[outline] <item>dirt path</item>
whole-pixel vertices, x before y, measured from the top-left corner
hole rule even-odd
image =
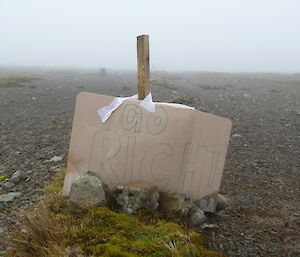
[[[300,163],[299,159],[300,149],[300,75],[260,74],[183,73],[174,74],[160,73],[153,75],[152,90],[155,101],[166,101],[176,98],[189,97],[182,102],[194,104],[197,109],[204,109],[215,114],[230,118],[233,122],[232,135],[221,188],[221,192],[232,201],[230,207],[210,217],[208,223],[215,225],[211,228],[200,229],[209,239],[212,247],[231,256],[300,256]],[[0,87],[0,175],[11,174],[18,170],[22,171],[23,178],[11,184],[0,183],[0,194],[11,192],[20,192],[22,196],[9,203],[0,202],[0,235],[5,237],[6,231],[17,221],[13,216],[34,203],[42,193],[41,189],[50,182],[58,169],[65,166],[76,96],[79,91],[87,91],[118,96],[136,94],[135,73],[110,73],[106,76],[100,76],[96,71],[56,71],[33,69],[21,71],[41,78],[24,83],[24,87]],[[0,76],[15,71],[1,68]],[[50,161],[53,156],[63,157],[61,161]]]

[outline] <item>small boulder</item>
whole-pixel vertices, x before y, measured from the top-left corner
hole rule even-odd
[[[149,182],[141,181],[130,182],[125,184],[116,186],[112,191],[113,196],[115,201],[122,211],[128,214],[132,214],[137,212],[137,210],[142,209],[153,210],[157,210],[159,203],[159,194],[158,190],[156,186]]]
[[[17,171],[13,173],[13,174],[9,180],[11,182],[16,183],[24,180],[28,177],[27,176],[23,171],[19,170],[17,170]]]
[[[205,222],[207,218],[206,217],[204,212],[198,207],[194,204],[193,205],[188,216],[187,223],[190,226],[198,226]]]
[[[226,197],[221,194],[216,194],[218,195],[206,196],[204,197],[195,201],[194,203],[202,210],[205,212],[208,212],[213,213],[213,212],[222,210],[229,206],[229,201]]]
[[[216,197],[214,196],[206,196],[202,198],[195,201],[194,202],[201,210],[205,212],[214,213],[216,209]]]
[[[224,209],[230,205],[229,201],[224,195],[220,194],[218,194],[217,204],[216,206],[216,210],[219,211]]]
[[[104,189],[102,184],[99,178],[89,173],[86,174],[78,177],[72,185],[70,191],[70,203],[75,206],[81,209],[87,209],[92,208],[98,206],[104,206],[106,203],[106,198]]]
[[[172,191],[166,191],[160,193],[160,207],[163,213],[167,216],[175,216],[179,215],[181,217],[186,217],[190,211],[194,204],[183,194]]]
[[[10,202],[17,198],[18,198],[22,195],[21,194],[20,192],[11,192],[9,193],[0,195],[0,202]]]

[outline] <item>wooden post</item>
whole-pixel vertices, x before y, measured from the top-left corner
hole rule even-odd
[[[150,73],[149,42],[149,35],[141,35],[137,37],[137,60],[138,70],[137,74],[138,86],[138,98],[139,100],[143,100],[150,92]]]

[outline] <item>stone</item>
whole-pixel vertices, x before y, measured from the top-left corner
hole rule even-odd
[[[72,185],[71,187],[70,194],[70,199],[69,199],[71,204],[81,209],[87,209],[99,206],[104,206],[106,203],[106,198],[104,188],[100,179],[90,173],[86,174],[78,177]]]
[[[242,137],[242,135],[238,134],[233,134],[232,137]]]
[[[172,191],[166,191],[160,193],[160,207],[163,213],[167,216],[175,216],[179,215],[181,217],[186,217],[193,206],[194,204],[188,199],[187,199],[185,195]]]
[[[247,99],[251,98],[251,95],[247,93],[244,93],[243,96],[246,100]]]
[[[224,195],[220,194],[218,194],[217,204],[216,206],[216,210],[218,211],[222,210],[226,208],[230,205],[229,201]]]
[[[10,182],[17,183],[17,182],[25,180],[27,177],[27,176],[23,171],[17,170],[17,171],[13,173],[13,174],[9,180]]]
[[[216,197],[215,195],[213,196],[206,196],[200,199],[194,201],[194,202],[201,210],[205,212],[209,212],[211,213],[215,212],[216,208]]]
[[[157,210],[159,203],[159,192],[157,186],[149,182],[141,181],[134,181],[125,184],[116,186],[112,191],[112,194],[117,204],[121,209],[125,213],[130,215],[136,213],[140,209],[153,210]]]
[[[204,223],[201,227],[203,228],[201,229],[215,229],[219,228],[218,225],[212,224],[208,224]]]
[[[4,233],[6,230],[6,228],[4,227],[0,227],[0,234]]]
[[[57,171],[61,170],[61,167],[59,166],[52,166],[50,169],[53,171],[57,172]]]
[[[54,162],[55,163],[59,162],[63,160],[63,156],[55,156],[51,158],[50,161],[50,162]]]
[[[11,192],[9,193],[0,195],[0,202],[10,202],[14,200],[15,198],[19,198],[21,195],[21,193],[19,192]]]
[[[207,219],[204,212],[198,207],[194,204],[190,211],[187,221],[187,224],[190,226],[198,226],[204,223],[206,220]]]

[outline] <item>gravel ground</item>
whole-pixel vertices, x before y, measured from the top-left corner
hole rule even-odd
[[[240,73],[236,74],[216,73],[161,73],[152,74],[153,80],[152,92],[155,101],[166,101],[176,98],[182,99],[183,103],[193,105],[197,108],[219,115],[230,118],[234,124],[220,192],[230,200],[230,206],[216,214],[210,215],[207,224],[213,224],[200,229],[207,237],[212,248],[232,256],[300,256],[300,164],[299,160],[300,148],[300,74],[278,74]],[[21,171],[21,175],[14,179],[0,183],[0,195],[10,192],[21,192],[12,202],[0,202],[0,235],[5,237],[13,224],[17,223],[16,215],[25,210],[37,202],[44,186],[49,184],[55,174],[60,168],[65,166],[72,123],[76,95],[81,91],[86,91],[118,96],[128,96],[136,93],[136,81],[134,72],[108,72],[107,77],[94,70],[14,69],[10,68],[0,68],[0,77],[11,73],[20,72],[40,78],[24,83],[22,87],[0,87],[0,175],[11,175],[17,171]],[[62,157],[53,160],[53,156]]]

